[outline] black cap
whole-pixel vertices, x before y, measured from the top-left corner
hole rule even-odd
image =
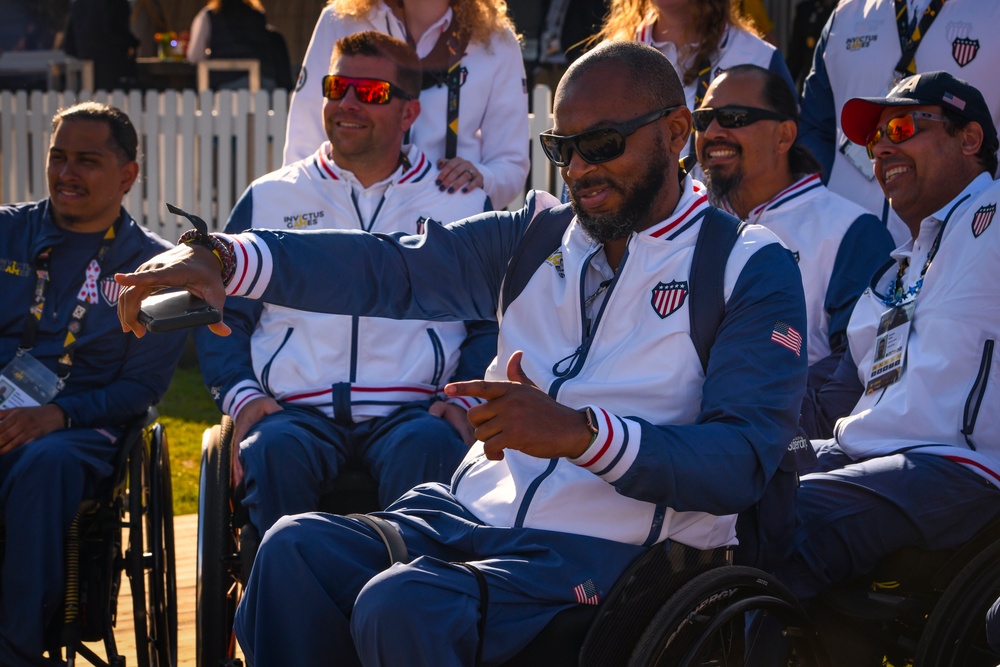
[[[995,151],[997,144],[997,132],[988,106],[979,90],[968,83],[942,71],[936,71],[912,75],[902,80],[883,98],[868,97],[851,99],[844,105],[841,115],[841,123],[845,134],[852,142],[864,145],[875,130],[884,108],[897,106],[938,105],[960,118],[977,123],[983,128],[984,144],[993,146]]]

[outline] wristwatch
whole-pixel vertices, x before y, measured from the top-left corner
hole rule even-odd
[[[599,428],[597,425],[597,417],[593,409],[588,406],[585,410],[584,410],[587,422],[587,426],[591,432],[591,439],[589,444],[593,444],[599,434]]]

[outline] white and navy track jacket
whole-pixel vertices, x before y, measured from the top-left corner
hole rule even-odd
[[[504,207],[522,195],[529,167],[529,135],[526,78],[520,47],[514,34],[509,31],[492,35],[489,45],[471,41],[460,65],[468,72],[460,92],[457,155],[474,163],[484,179],[484,189],[496,206]],[[375,30],[407,42],[406,25],[396,17],[385,3],[380,0],[366,18],[359,19],[339,14],[329,5],[324,8],[316,24],[290,105],[284,153],[284,164],[308,157],[327,139],[322,122],[323,99],[321,81],[328,72],[334,44],[338,39],[361,31]],[[447,87],[436,86],[420,92],[421,113],[410,130],[409,139],[424,150],[435,161],[445,155]],[[422,36],[415,36],[417,54],[425,58],[451,20],[452,12],[449,8],[443,17]]]
[[[248,401],[267,395],[283,402],[316,407],[330,417],[359,420],[386,415],[409,402],[433,400],[448,380],[480,378],[496,352],[496,323],[404,321],[319,313],[240,299],[228,299],[225,313],[233,334],[223,339],[203,329],[196,334],[202,373],[222,411],[234,418]],[[278,229],[339,229],[372,232],[400,231],[420,235],[427,219],[449,222],[489,210],[488,199],[480,189],[469,193],[442,194],[434,183],[437,170],[420,148],[409,146],[402,164],[387,180],[364,189],[352,174],[338,167],[329,157],[328,142],[310,157],[257,179],[247,189],[230,216],[226,230],[233,233],[252,227]],[[357,274],[325,285],[329,290],[350,291],[369,279]],[[476,399],[447,399],[468,408]]]
[[[863,396],[851,414],[837,422],[834,433],[842,449],[853,458],[865,458],[906,450],[941,455],[969,467],[994,484],[1000,487],[1000,356],[996,347],[1000,333],[1000,301],[997,297],[996,275],[1000,260],[1000,221],[995,216],[1000,200],[1000,184],[984,173],[975,179],[953,202],[922,222],[917,239],[893,252],[895,260],[910,259],[903,284],[915,286],[936,236],[944,229],[938,250],[924,276],[922,286],[917,295],[907,344],[905,363],[900,380],[879,391]],[[871,288],[861,296],[849,327],[849,345],[862,385],[867,383],[876,347],[875,340],[880,317],[888,310],[884,296],[897,271],[896,263],[874,280]]]
[[[842,0],[828,20],[814,53],[813,69],[806,80],[802,100],[800,141],[811,149],[824,167],[830,189],[881,216],[885,211],[885,199],[877,180],[868,180],[873,172],[866,164],[865,176],[840,151],[847,140],[841,128],[840,116],[844,105],[850,98],[885,96],[892,86],[893,70],[902,54],[892,0]],[[1000,4],[994,0],[948,0],[920,42],[915,58],[917,72],[943,70],[970,83],[981,91],[994,116],[994,122],[1000,125],[1000,81],[995,74],[1000,58]],[[892,212],[888,211],[892,219],[890,229],[899,245],[909,239],[909,232]]]
[[[727,69],[740,64],[752,64],[766,68],[786,79],[791,89],[795,90],[795,85],[782,55],[775,47],[747,30],[729,25],[721,38],[717,51],[712,58],[712,69],[708,84]],[[681,75],[687,63],[678,63],[678,48],[671,42],[656,42],[653,38],[653,29],[655,25],[655,15],[637,30],[636,41],[649,45],[657,49],[667,57]],[[687,107],[692,110],[697,108],[696,98],[698,79],[684,87]],[[703,96],[708,87],[700,91]]]
[[[501,321],[497,360],[489,369],[486,379],[505,380],[504,366],[513,350],[524,349],[523,367],[528,376],[560,403],[579,409],[592,405],[600,418],[600,431],[593,445],[578,459],[541,459],[508,449],[502,461],[486,460],[481,443],[473,446],[451,481],[456,497],[488,525],[530,527],[592,536],[633,544],[651,544],[669,537],[700,549],[735,543],[734,513],[749,507],[759,498],[794,435],[806,376],[805,308],[799,273],[789,252],[764,227],[750,225],[741,234],[723,271],[727,304],[705,375],[690,335],[687,283],[700,222],[711,207],[687,178],[679,204],[670,217],[630,237],[624,259],[588,334],[584,327],[584,276],[591,258],[602,249],[574,221],[564,234],[561,248],[541,264],[519,296],[508,307]],[[228,292],[299,308],[383,316],[447,319],[494,317],[505,272],[524,230],[536,213],[557,203],[550,195],[531,193],[523,210],[489,214],[443,227],[432,223],[425,237],[388,236],[319,232],[291,235],[257,230],[231,237],[241,258]],[[351,290],[328,289],[324,286],[361,275],[378,276]],[[659,299],[668,290],[677,298]]]
[[[873,274],[887,262],[894,247],[892,238],[885,226],[878,218],[861,207],[828,190],[821,182],[819,174],[811,174],[802,178],[750,212],[748,222],[763,225],[775,233],[794,254],[802,276],[807,308],[809,362],[812,367],[826,358],[826,373],[835,370],[837,359],[847,347],[847,327],[856,301],[868,285]]]

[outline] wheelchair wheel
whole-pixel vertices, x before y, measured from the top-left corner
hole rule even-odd
[[[151,465],[150,476],[151,486],[150,511],[147,515],[147,528],[152,540],[153,565],[149,572],[150,606],[156,631],[156,650],[159,665],[173,667],[177,665],[177,595],[171,471],[167,438],[162,425],[156,424],[150,429]]]
[[[914,667],[995,667],[1000,659],[986,644],[985,625],[986,611],[1000,595],[1000,542],[995,542],[968,563],[949,584],[930,615],[919,642],[914,663]]]
[[[174,558],[172,495],[167,446],[161,425],[157,425],[136,443],[129,460],[128,506],[129,510],[129,547],[126,553],[126,570],[130,579],[138,667],[175,667],[177,634],[176,605],[176,576]]]
[[[818,641],[801,607],[783,586],[760,570],[741,566],[728,566],[708,571],[696,577],[683,586],[664,604],[642,636],[629,662],[629,667],[684,667],[701,666],[724,667],[744,664],[748,650],[763,646],[773,638],[747,630],[747,613],[753,612],[777,621],[775,631],[780,627],[791,648],[788,665],[807,667],[827,665]]]
[[[232,523],[231,461],[233,421],[224,416],[221,426],[213,426],[204,436],[200,478],[198,524],[196,644],[198,667],[217,667],[233,658],[235,653],[235,640],[232,630],[236,607],[242,592],[242,584],[238,576],[239,555],[238,551],[239,537]]]

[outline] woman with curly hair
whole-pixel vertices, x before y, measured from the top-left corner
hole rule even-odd
[[[776,48],[762,39],[754,26],[739,10],[739,0],[611,0],[608,14],[600,32],[594,37],[594,41],[615,40],[632,40],[649,44],[663,53],[674,65],[683,83],[688,107],[693,110],[698,107],[711,81],[728,68],[740,64],[755,64],[775,72],[787,80],[790,87],[795,90],[794,84],[782,55]]]
[[[327,74],[335,40],[363,30],[376,30],[413,44],[419,56],[424,73],[423,89],[420,94],[421,112],[410,131],[409,139],[438,162],[440,188],[448,192],[482,187],[498,207],[506,206],[522,193],[529,166],[528,105],[523,62],[518,40],[504,0],[329,0],[315,26],[289,111],[284,157],[285,164],[309,156],[326,140],[322,122],[322,77]]]

